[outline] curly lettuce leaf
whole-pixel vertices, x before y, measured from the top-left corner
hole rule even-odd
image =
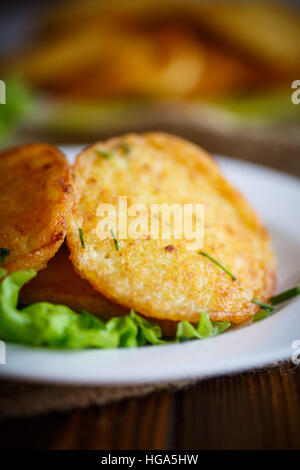
[[[160,326],[145,319],[131,310],[129,315],[121,317],[115,317],[105,322],[84,310],[80,315],[65,306],[52,304],[48,302],[37,303],[18,309],[18,299],[20,290],[24,284],[32,279],[37,273],[33,270],[14,272],[6,277],[0,284],[0,338],[6,341],[35,346],[47,346],[55,348],[77,349],[90,348],[110,348],[123,347],[128,348],[150,344],[155,345],[164,344],[173,340],[166,341],[162,337]],[[196,328],[188,322],[179,322],[177,337],[179,341],[195,338],[201,339],[218,334],[231,325],[227,322],[211,322],[206,314],[201,314],[200,320]],[[0,278],[6,275],[5,269],[0,268]]]
[[[162,335],[161,328],[156,324],[145,319],[137,314],[131,309],[130,313],[130,317],[135,321],[139,328],[139,334],[138,341],[139,345],[143,345],[147,343],[147,342],[154,345],[167,343],[161,339]]]
[[[231,326],[231,323],[226,321],[223,322],[219,321],[210,321],[209,316],[205,312],[201,312],[199,323],[195,327],[190,323],[186,321],[179,322],[177,330],[176,339],[179,342],[183,342],[192,339],[202,339],[215,336],[221,333]]]

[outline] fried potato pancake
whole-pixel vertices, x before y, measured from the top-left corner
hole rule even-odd
[[[57,253],[49,262],[46,269],[40,271],[36,277],[23,287],[20,293],[20,303],[29,304],[37,302],[52,302],[50,303],[65,305],[79,313],[84,309],[91,313],[106,319],[116,315],[122,315],[128,312],[118,305],[111,303],[91,286],[89,282],[81,278],[75,271],[69,257],[69,250],[64,243]]]
[[[19,299],[21,303],[26,305],[38,302],[50,302],[56,304],[65,305],[79,313],[85,309],[90,313],[107,320],[112,317],[117,316],[122,316],[129,313],[129,310],[124,309],[119,305],[111,302],[105,297],[93,289],[89,282],[81,278],[75,271],[69,257],[69,251],[65,243],[64,243],[57,253],[49,262],[46,269],[40,271],[35,278],[25,285],[21,290]],[[176,332],[177,323],[170,321],[156,321],[161,327],[164,336],[174,337]]]
[[[77,158],[71,176],[72,188],[67,211],[67,241],[75,269],[81,277],[88,280],[96,290],[111,301],[119,304],[126,309],[132,308],[146,317],[165,320],[198,322],[201,311],[206,311],[212,320],[226,320],[236,323],[241,323],[251,318],[260,308],[250,301],[254,298],[265,302],[275,291],[276,263],[269,236],[256,214],[243,197],[223,176],[216,162],[202,149],[178,137],[159,133],[151,133],[142,135],[128,135],[97,143],[83,151]],[[149,234],[137,239],[119,237],[118,222],[111,236],[99,238],[97,228],[100,218],[97,210],[100,203],[110,204],[118,211],[119,196],[127,196],[127,205],[144,204],[150,212],[152,204],[174,204],[196,203],[203,204],[205,210],[204,243],[201,249],[220,263],[236,276],[235,281],[215,263],[195,250],[188,250],[186,240],[174,237],[169,240],[152,238]],[[127,217],[128,224],[133,221]]]
[[[69,172],[69,166],[64,156],[59,150],[52,146],[40,143],[33,143],[5,151],[0,154],[0,171],[1,175],[0,182],[0,247],[8,249],[9,253],[2,266],[10,272],[20,269],[27,269],[32,268],[38,271],[46,266],[47,262],[56,252],[64,240],[66,231],[65,211],[66,203],[66,194],[69,188],[68,182]]]

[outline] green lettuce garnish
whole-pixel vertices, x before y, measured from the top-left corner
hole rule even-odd
[[[36,303],[22,308],[18,308],[18,299],[20,290],[24,284],[32,279],[37,273],[33,270],[14,272],[6,277],[0,284],[0,338],[5,341],[37,346],[47,346],[55,348],[80,349],[93,347],[98,348],[135,347],[148,344],[157,345],[175,341],[163,339],[161,329],[158,325],[145,319],[131,310],[129,315],[121,317],[115,317],[105,322],[86,311],[79,314],[65,306],[52,304],[47,302]],[[187,322],[179,322],[176,341],[182,341],[194,338],[204,338],[217,335],[230,326],[230,322],[211,322],[207,314],[202,313],[197,327]],[[0,267],[0,278],[5,277],[7,272]]]
[[[209,316],[204,312],[202,312],[198,323],[195,327],[190,323],[186,321],[179,322],[177,330],[176,338],[178,342],[183,342],[195,338],[202,339],[215,336],[221,333],[225,330],[231,326],[231,323],[226,321],[223,322],[219,321],[210,321]]]
[[[167,343],[160,338],[162,337],[161,328],[156,324],[147,320],[134,312],[132,309],[130,312],[130,316],[137,325],[139,329],[139,334],[138,332],[139,340],[139,345],[143,345],[147,343],[147,342],[154,345]]]

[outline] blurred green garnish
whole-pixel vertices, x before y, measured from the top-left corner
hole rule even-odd
[[[111,152],[107,152],[99,149],[96,149],[95,151],[97,155],[107,159],[112,157],[113,156]]]
[[[12,134],[25,117],[33,101],[32,93],[29,88],[19,76],[10,76],[2,79],[4,80],[6,88],[6,104],[0,104],[0,144],[3,144]]]

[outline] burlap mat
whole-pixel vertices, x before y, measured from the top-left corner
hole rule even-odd
[[[141,397],[156,391],[164,391],[174,392],[194,384],[200,379],[192,379],[182,381],[164,382],[142,385],[120,386],[67,386],[44,384],[34,384],[18,382],[0,381],[0,419],[19,417],[26,417],[55,412],[62,412],[71,410],[77,408],[85,408],[89,406],[100,406],[124,399]],[[296,366],[289,362],[278,362],[269,366],[246,372],[243,374],[256,373],[263,374],[271,370],[283,373],[290,373],[295,370]],[[235,376],[241,374],[234,374],[230,376],[232,381]],[[210,380],[216,380],[212,378]]]
[[[33,384],[17,382],[0,381],[0,419],[16,417],[26,417],[53,412],[62,412],[77,408],[83,408],[94,405],[98,406],[114,402],[122,399],[140,397],[155,391],[162,390],[175,391],[192,384],[197,380],[187,380],[187,381],[156,383],[155,384],[124,386],[63,386],[44,384]]]

